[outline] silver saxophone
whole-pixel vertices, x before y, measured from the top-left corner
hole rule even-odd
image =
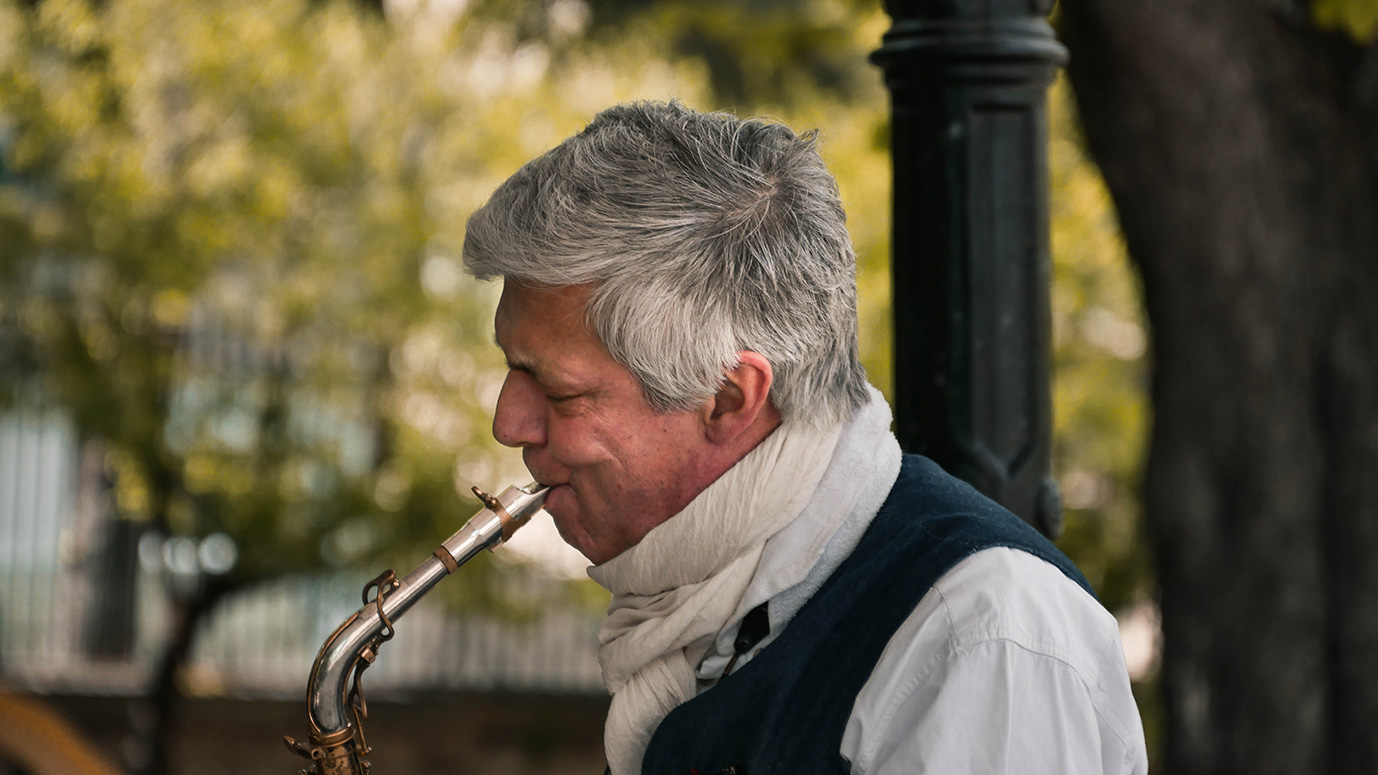
[[[363,590],[363,607],[344,621],[324,643],[311,669],[307,694],[309,738],[304,744],[288,736],[284,739],[290,751],[311,761],[303,775],[364,775],[370,769],[365,757],[371,752],[365,741],[361,722],[368,714],[360,682],[363,671],[376,660],[380,647],[394,636],[393,623],[444,578],[484,549],[493,550],[507,541],[516,530],[541,511],[549,489],[534,483],[523,487],[510,487],[495,498],[476,487],[472,488],[484,506],[410,574],[399,580],[390,569],[368,583]]]

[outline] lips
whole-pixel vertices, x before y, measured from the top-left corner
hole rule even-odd
[[[539,486],[549,488],[552,492],[557,488],[569,486],[567,482],[554,481],[545,479],[539,476],[532,475]]]
[[[571,487],[566,483],[552,485],[546,499],[547,510],[550,510],[551,499],[555,499],[557,502],[573,495]]]
[[[544,510],[550,515],[559,534],[566,543],[581,551],[584,550],[578,539],[580,534],[578,528],[578,508],[572,488],[567,484],[560,484],[552,488],[547,495],[543,505]]]
[[[548,478],[535,471],[530,471],[537,484],[541,486],[550,489],[546,496],[546,510],[550,511],[550,503],[552,498],[567,497],[569,496],[561,496],[557,497],[557,494],[564,490],[568,490],[570,486],[567,481],[559,481],[552,477]]]
[[[531,448],[523,449],[523,462],[534,479],[542,486],[553,488],[567,483],[568,474],[563,477],[545,471],[546,466],[535,461],[536,456]]]

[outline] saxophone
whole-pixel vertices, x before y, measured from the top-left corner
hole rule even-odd
[[[283,737],[289,750],[311,762],[301,775],[366,775],[370,766],[365,758],[371,751],[365,741],[361,722],[368,714],[360,681],[364,670],[376,660],[381,645],[393,637],[395,622],[437,583],[484,549],[494,550],[541,509],[549,489],[533,483],[524,487],[510,487],[495,498],[476,487],[472,488],[484,507],[411,573],[400,580],[389,569],[364,586],[362,608],[344,621],[324,643],[313,665],[308,682],[307,700],[310,735],[306,743]]]

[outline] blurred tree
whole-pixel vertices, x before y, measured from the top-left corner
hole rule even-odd
[[[1374,41],[1378,4],[1368,0],[1125,4],[1094,0],[1064,0],[1060,27],[1072,53],[1070,70],[1087,136],[1116,202],[1130,253],[1142,272],[1145,304],[1153,332],[1153,440],[1144,483],[1147,523],[1153,536],[1165,641],[1162,681],[1166,723],[1165,767],[1175,773],[1378,773],[1378,565],[1378,360],[1378,45]]]
[[[1139,486],[1149,413],[1145,355],[1148,345],[1137,280],[1130,269],[1111,200],[1097,169],[1087,156],[1081,140],[1065,79],[1059,79],[1050,93],[1049,163],[1054,274],[1052,291],[1054,361],[1054,465],[1063,495],[1067,526],[1059,546],[1075,560],[1109,610],[1119,612],[1147,601],[1152,592],[1140,526]]]
[[[890,392],[887,114],[879,73],[865,60],[889,24],[876,3],[850,0],[723,2],[583,0],[359,3],[301,0],[220,3],[209,0],[0,0],[0,383],[65,406],[86,439],[102,445],[121,516],[177,538],[231,537],[239,553],[232,571],[183,588],[180,637],[168,647],[157,692],[162,720],[168,720],[178,666],[200,615],[225,591],[291,571],[377,561],[427,550],[472,510],[454,486],[514,482],[524,474],[515,456],[496,451],[486,428],[504,372],[488,337],[495,288],[472,284],[457,264],[466,216],[515,168],[576,130],[598,110],[623,99],[677,97],[697,107],[777,116],[796,127],[820,127],[823,153],[839,181],[858,255],[863,359],[874,383]],[[1141,375],[1144,340],[1133,283],[1097,173],[1080,152],[1071,112],[1055,100],[1053,133],[1057,467],[1070,508],[1064,544],[1114,611],[1146,595],[1134,496],[1144,415]],[[492,600],[491,575],[472,571],[446,587],[468,600]]]
[[[39,4],[0,3],[0,139],[6,151],[0,194],[0,372],[9,396],[39,396],[66,409],[87,442],[103,446],[119,516],[176,538],[169,575],[179,614],[152,692],[159,724],[147,770],[161,772],[178,671],[198,620],[227,591],[289,571],[354,563],[439,541],[477,507],[456,495],[455,479],[491,486],[523,476],[515,456],[495,454],[486,419],[504,372],[488,338],[493,290],[466,279],[457,262],[464,218],[517,165],[578,127],[599,106],[645,92],[696,96],[696,75],[633,43],[603,55],[573,51],[558,30],[542,42],[522,41],[502,19],[460,18],[438,5],[399,10],[390,21],[345,3],[50,0]],[[466,600],[491,600],[491,573],[463,573]],[[209,574],[189,538],[220,549]],[[560,29],[577,34],[578,19]]]
[[[1063,495],[1066,526],[1058,545],[1083,571],[1103,604],[1121,619],[1130,671],[1144,726],[1152,770],[1159,753],[1161,713],[1157,698],[1157,610],[1153,600],[1154,586],[1142,521],[1141,477],[1150,415],[1147,382],[1149,334],[1144,320],[1138,279],[1131,270],[1110,196],[1081,136],[1066,78],[1059,78],[1049,95],[1049,168],[1053,281],[1052,285],[1054,401],[1053,467]]]

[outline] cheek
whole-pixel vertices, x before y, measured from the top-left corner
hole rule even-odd
[[[608,447],[604,435],[598,427],[583,417],[563,418],[553,414],[547,425],[547,451],[561,464],[570,468],[595,464],[609,458]]]
[[[643,436],[624,438],[624,444],[620,449],[626,472],[638,488],[648,488],[655,491],[675,490],[685,480],[693,467],[693,448],[688,430],[677,424],[665,422],[644,425]]]

